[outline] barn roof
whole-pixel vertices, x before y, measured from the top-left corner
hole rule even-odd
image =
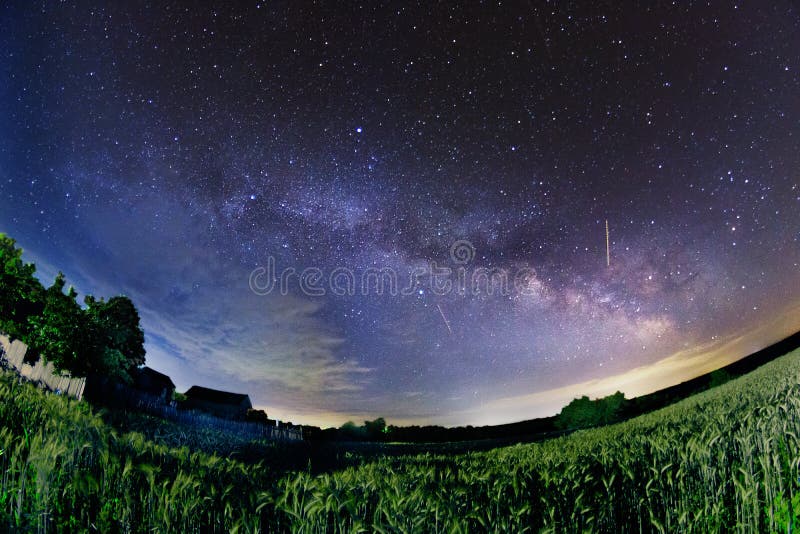
[[[192,386],[185,394],[187,398],[222,404],[239,405],[244,401],[250,402],[248,395],[217,390],[200,386]]]
[[[139,376],[144,379],[151,381],[153,383],[158,384],[166,388],[175,389],[175,385],[169,376],[146,366],[139,369]]]

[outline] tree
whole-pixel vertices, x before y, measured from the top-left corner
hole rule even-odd
[[[339,432],[340,436],[346,439],[355,439],[360,440],[364,438],[364,428],[357,426],[353,421],[348,421],[340,427]]]
[[[372,421],[364,421],[364,428],[368,437],[371,439],[381,439],[386,429],[386,423],[383,417],[376,419]]]
[[[131,370],[145,363],[144,334],[140,326],[140,317],[132,301],[126,296],[116,296],[106,301],[102,299],[98,300],[89,295],[84,299],[90,329],[95,337],[94,354],[93,356],[95,371],[129,382]]]
[[[625,407],[626,401],[624,394],[618,391],[613,394],[598,400],[598,417],[600,425],[610,424],[619,421],[624,407]]]
[[[144,334],[140,326],[140,317],[132,301],[126,296],[117,296],[106,301],[89,296],[84,299],[85,309],[76,302],[77,292],[71,287],[65,292],[66,282],[63,273],[59,273],[51,287],[45,289],[34,276],[36,266],[22,262],[22,250],[16,247],[16,241],[0,232],[0,330],[29,344],[32,354],[38,354],[54,364],[57,370],[68,371],[76,377],[95,373],[127,381],[131,380],[130,371],[145,363]]]
[[[246,415],[246,420],[250,422],[255,422],[267,425],[268,421],[268,415],[264,410],[260,409],[248,409]]]
[[[42,314],[29,316],[29,333],[26,340],[34,351],[52,363],[57,370],[70,372],[73,376],[86,376],[90,374],[99,374],[127,382],[131,382],[131,370],[144,363],[144,336],[139,324],[139,316],[132,302],[126,297],[114,297],[107,302],[86,296],[87,309],[82,309],[76,300],[77,292],[71,286],[65,294],[65,276],[60,272],[52,286],[45,291]]]
[[[77,293],[71,286],[66,294],[64,291],[65,281],[64,273],[59,273],[54,282],[44,293],[44,305],[41,314],[28,316],[28,334],[26,339],[32,350],[52,362],[57,369],[69,371],[77,376],[85,376],[88,362],[82,357],[91,347],[91,337],[87,331],[84,313],[76,300]]]
[[[589,427],[594,425],[596,420],[594,405],[587,395],[574,399],[566,406],[562,409],[558,416],[557,423],[558,427],[564,429]]]
[[[572,429],[603,425],[619,421],[626,403],[627,402],[622,392],[618,391],[614,394],[600,399],[590,400],[588,396],[584,396],[575,399],[562,409],[556,420],[556,427],[563,429]]]
[[[35,265],[30,263],[24,263],[21,257],[23,250],[16,247],[16,241],[0,232],[0,330],[11,336],[27,341],[29,329],[28,318],[42,313],[44,306],[44,289],[39,281],[34,277]]]

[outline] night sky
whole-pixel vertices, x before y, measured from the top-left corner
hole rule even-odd
[[[462,8],[425,3],[253,2],[234,11],[155,2],[102,8],[82,2],[12,2],[0,6],[0,230],[15,237],[48,286],[59,268],[82,294],[131,296],[142,315],[149,365],[170,375],[181,391],[194,384],[249,393],[254,404],[278,419],[326,425],[383,416],[391,423],[490,424],[553,414],[576,395],[641,394],[711,370],[800,330],[800,11],[795,2],[771,2],[515,3],[485,2]],[[381,293],[361,284],[370,268],[397,276]],[[289,267],[306,274],[269,290],[268,281]],[[450,269],[449,286],[419,273]],[[330,289],[353,274],[354,292]]]

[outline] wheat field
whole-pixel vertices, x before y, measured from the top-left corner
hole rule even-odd
[[[541,532],[790,532],[800,511],[800,351],[794,351],[745,376],[660,410],[614,426],[582,431],[555,440],[464,454],[426,454],[378,459],[318,475],[272,469],[268,461],[242,461],[183,447],[174,449],[147,439],[140,433],[115,431],[85,403],[43,393],[6,371],[0,378],[0,474],[0,530],[30,532]]]

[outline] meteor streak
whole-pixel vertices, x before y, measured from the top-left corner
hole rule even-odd
[[[451,327],[449,322],[445,316],[441,307],[438,303],[437,308],[447,328],[448,332],[452,335],[453,331],[452,333]]]

